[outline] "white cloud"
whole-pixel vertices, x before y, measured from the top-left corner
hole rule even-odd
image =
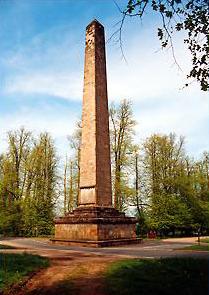
[[[41,94],[56,96],[70,100],[81,100],[82,96],[83,78],[83,67],[81,55],[81,50],[77,48],[77,43],[74,45],[64,39],[62,44],[53,44],[41,52],[40,47],[31,45],[35,43],[41,44],[46,37],[42,37],[34,40],[18,52],[7,61],[10,66],[14,68],[21,68],[22,70],[15,73],[7,79],[4,90],[6,93]],[[162,96],[167,92],[173,91],[178,92],[179,88],[183,86],[183,76],[174,69],[170,67],[173,61],[167,54],[162,52],[154,53],[153,47],[149,47],[149,43],[141,45],[141,39],[132,36],[131,43],[131,47],[126,51],[127,64],[121,58],[120,49],[114,47],[108,48],[107,62],[108,66],[108,87],[109,99],[118,101],[122,98],[130,98],[135,101],[142,101]]]
[[[80,37],[80,33],[74,34],[73,29],[69,26],[62,26],[54,27],[35,36],[30,40],[19,48],[13,49],[5,56],[0,58],[0,62],[5,68],[5,82],[2,89],[4,94],[41,94],[60,97],[69,100],[82,100],[83,60],[82,47],[79,41]]]
[[[5,61],[13,74],[7,78],[4,91],[8,93],[21,93],[33,94],[35,93],[61,97],[70,100],[81,100],[82,96],[83,78],[83,68],[84,54],[83,50],[84,42],[84,35],[79,32],[77,36],[70,26],[61,26],[50,29],[36,36],[29,42],[20,48],[15,52],[11,52],[9,56]],[[155,51],[159,47],[159,43],[154,33],[149,30],[142,30],[142,34],[135,32],[125,37],[124,47],[127,63],[122,59],[120,49],[112,43],[107,44],[108,86],[109,99],[118,101],[122,98],[130,98],[137,101],[143,101],[155,98],[159,98],[167,93],[175,92],[174,96],[184,84],[189,61],[189,57],[184,47],[180,46],[182,40],[176,40],[175,45],[176,45],[175,52],[178,60],[185,72],[181,73],[173,63],[171,51]]]
[[[181,40],[176,40],[176,46],[175,53],[178,61],[182,68],[182,72],[174,62],[171,50],[160,50],[156,51],[160,44],[153,33],[148,31],[147,36],[142,41],[142,36],[137,33],[133,34],[129,39],[125,41],[127,46],[129,47],[124,49],[127,64],[123,58],[122,60],[120,49],[115,50],[111,47],[108,51],[109,52],[108,65],[109,82],[108,86],[110,99],[119,100],[125,97],[137,101],[142,101],[155,98],[159,99],[163,96],[168,93],[174,92],[174,95],[178,94],[180,89],[182,88],[185,82],[186,73],[188,69],[190,56],[182,44]]]
[[[168,96],[163,100],[159,99],[159,103],[155,104],[155,107],[146,107],[146,105],[140,108],[140,103],[135,106],[134,113],[139,123],[136,129],[138,137],[140,141],[154,133],[166,133],[175,132],[179,136],[181,135],[186,137],[186,150],[188,150],[189,154],[194,156],[198,156],[205,150],[209,150],[209,144],[207,135],[209,131],[208,120],[209,116],[208,101],[207,97],[195,95],[195,90],[192,86],[190,89],[186,89],[177,96]]]
[[[75,124],[79,117],[78,113],[68,110],[61,112],[61,110],[56,111],[51,109],[51,113],[47,105],[42,107],[42,109],[23,107],[17,111],[12,114],[5,114],[1,116],[0,121],[0,130],[1,150],[0,152],[5,151],[7,147],[6,134],[9,130],[16,130],[23,126],[27,129],[33,132],[34,136],[38,134],[46,131],[50,133],[55,140],[58,151],[60,156],[65,156],[66,153],[69,152],[69,143],[66,137],[72,134],[74,130]]]
[[[154,133],[167,133],[174,132],[178,135],[186,136],[186,148],[191,155],[197,156],[204,150],[209,149],[208,134],[209,130],[208,121],[209,117],[208,98],[208,93],[201,92],[197,83],[192,83],[188,88],[184,86],[186,74],[190,65],[190,57],[185,48],[181,46],[180,40],[176,40],[176,48],[175,53],[178,61],[182,68],[182,73],[173,62],[172,53],[169,51],[161,51],[155,52],[157,45],[151,36],[142,40],[141,36],[137,35],[130,40],[127,40],[129,47],[126,51],[127,64],[121,58],[120,54],[115,53],[109,59],[108,65],[109,91],[109,97],[111,101],[119,101],[124,98],[133,100],[133,107],[135,118],[139,123],[136,128],[137,134],[137,141],[141,141],[146,137]]]
[[[81,100],[82,86],[81,81],[81,77],[77,73],[71,74],[73,73],[57,73],[35,73],[31,72],[26,75],[18,76],[12,79],[7,83],[5,88],[5,92],[9,94],[19,93],[26,94],[44,94],[50,96],[55,96],[63,98],[70,100]]]
[[[187,137],[188,148],[191,154],[199,153],[204,149],[209,149],[207,139],[209,133],[207,122],[209,115],[207,94],[200,91],[199,86],[195,83],[188,88],[181,90],[189,63],[189,58],[177,39],[176,54],[179,62],[184,70],[182,74],[173,64],[173,60],[170,52],[155,51],[159,45],[153,35],[147,34],[147,38],[141,35],[132,34],[126,42],[129,47],[125,50],[127,65],[121,58],[120,49],[107,45],[108,85],[109,101],[118,101],[124,98],[133,99],[134,115],[139,122],[137,130],[139,140],[155,132],[161,132],[165,133],[174,132]],[[33,40],[7,61],[10,67],[10,71],[15,70],[13,74],[6,81],[4,93],[11,94],[32,94],[51,96],[55,99],[63,98],[69,101],[76,100],[80,101],[82,97],[83,77],[83,54],[81,50],[83,38],[73,43],[69,33],[63,37],[61,43],[56,40],[51,44],[43,45],[48,36],[47,32]],[[23,125],[32,130],[47,130],[56,138],[61,154],[65,149],[66,142],[62,139],[74,129],[75,115],[68,116],[54,112],[49,116],[36,110],[22,110],[20,114],[4,115],[0,120],[0,131],[16,128]]]

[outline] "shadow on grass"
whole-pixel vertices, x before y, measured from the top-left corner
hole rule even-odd
[[[75,295],[79,294],[78,289],[75,288],[73,283],[69,280],[63,280],[49,287],[37,288],[34,290],[28,290],[24,292],[24,294],[31,295]]]
[[[72,278],[70,277],[56,283],[50,286],[36,287],[36,289],[30,290],[29,289],[23,290],[23,294],[26,295],[79,295],[83,294],[83,295],[87,294],[96,295],[106,295],[106,292],[104,286],[105,286],[105,282],[103,277],[96,277],[92,276],[90,279],[87,275],[87,278],[85,275],[78,278]]]
[[[115,263],[111,266],[109,268],[106,274],[106,284],[107,288],[106,290],[107,294],[112,295],[118,294],[123,295],[168,295],[195,295],[197,294],[204,295],[208,294],[208,260],[204,259],[180,258],[166,258],[168,259],[150,260],[127,260]]]
[[[6,289],[12,285],[18,283],[20,283],[24,277],[35,271],[36,271],[41,268],[47,267],[49,264],[48,258],[44,258],[37,255],[32,255],[26,253],[22,254],[0,253],[0,292]]]
[[[57,282],[51,286],[45,286],[37,288],[33,290],[22,290],[24,295],[70,295],[87,294],[128,295],[197,295],[204,295],[208,294],[208,260],[204,259],[184,258],[166,258],[168,259],[148,260],[143,260],[135,259],[119,261],[111,264],[106,272],[101,276],[90,276],[86,273],[82,273],[74,278],[70,276],[64,280]]]

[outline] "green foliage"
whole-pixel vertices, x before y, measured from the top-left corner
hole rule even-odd
[[[184,141],[183,137],[177,138],[175,134],[165,135],[155,134],[146,139],[140,146],[133,145],[133,139],[135,122],[132,117],[131,103],[124,101],[117,107],[111,107],[111,139],[114,204],[117,209],[125,211],[131,207],[135,209],[139,225],[138,234],[145,235],[148,230],[153,229],[164,235],[177,230],[183,233],[191,233],[200,228],[202,233],[209,231],[209,155],[205,152],[199,160],[195,161],[187,156],[184,147]],[[53,222],[56,204],[59,193],[58,161],[53,141],[47,133],[41,134],[35,139],[29,131],[21,130],[8,133],[8,152],[0,156],[0,234],[7,235],[23,235],[27,236],[50,235],[54,229]],[[79,132],[71,143],[75,145],[76,156],[75,161],[66,162],[66,172],[64,176],[64,212],[71,210],[77,205],[79,176],[79,164],[80,134]]]
[[[12,284],[20,282],[24,277],[32,272],[37,270],[40,268],[47,267],[49,266],[49,262],[47,258],[44,258],[36,255],[26,254],[28,253],[22,254],[12,254],[0,253],[0,290],[3,290],[7,288]]]
[[[149,217],[150,221],[149,223],[150,227],[158,230],[161,232],[168,232],[173,229],[178,228],[189,227],[191,226],[193,221],[191,212],[184,202],[183,203],[179,197],[175,195],[157,195],[153,196],[152,201],[151,212]]]
[[[0,204],[0,208],[1,212],[0,217],[0,233],[2,233],[8,236],[17,235],[21,232],[21,225],[22,213],[20,203],[20,201],[15,200],[11,203],[13,204],[6,202],[3,206],[1,201]]]
[[[136,295],[134,294],[148,295],[153,294],[158,295],[165,294],[174,295],[178,294],[187,295],[206,294],[208,287],[208,261],[203,259],[181,258],[169,258],[167,259],[145,260],[126,260],[117,262],[111,265],[106,274],[106,283],[107,293],[112,295],[116,294],[127,295]]]
[[[133,145],[133,139],[135,122],[132,117],[131,104],[126,101],[122,101],[118,107],[112,106],[110,110],[110,120],[112,163],[112,170],[114,201],[115,207],[120,210],[126,210],[134,206],[139,227],[138,234],[143,235],[150,229],[154,229],[162,235],[166,235],[171,231],[174,235],[176,230],[180,231],[183,234],[190,234],[199,228],[203,231],[209,229],[209,155],[205,152],[200,160],[194,161],[187,156],[184,146],[184,137],[178,137],[174,134],[164,135],[158,134],[154,134],[149,137],[139,146]]]
[[[8,149],[7,153],[3,154],[0,159],[0,208],[1,212],[0,217],[0,232],[4,235],[24,235],[28,236],[47,235],[51,233],[53,229],[53,223],[55,203],[57,196],[58,181],[57,166],[57,160],[53,141],[47,133],[41,133],[37,139],[33,138],[31,133],[22,128],[20,130],[8,133]]]
[[[155,134],[146,139],[141,150],[141,173],[140,177],[141,185],[141,193],[144,197],[148,206],[144,208],[144,214],[147,216],[146,221],[147,227],[158,231],[162,234],[166,234],[171,231],[174,233],[176,229],[183,231],[194,230],[198,228],[205,229],[209,229],[209,183],[208,154],[204,153],[202,159],[195,162],[185,154],[183,137],[178,140],[174,134],[164,135]]]
[[[119,106],[112,105],[110,109],[110,138],[112,162],[112,176],[114,199],[114,207],[120,210],[120,211],[124,211],[125,207],[125,201],[127,197],[131,192],[128,183],[125,171],[130,164],[130,155],[133,151],[134,147],[133,141],[134,129],[136,123],[133,117],[132,105],[130,101],[126,100],[122,100]]]
[[[69,160],[66,156],[66,158],[63,181],[64,187],[63,191],[64,197],[64,213],[68,212],[72,212],[78,205],[79,188],[80,168],[80,158],[81,136],[81,121],[79,120],[76,124],[75,130],[72,135],[68,137],[71,149],[72,149],[73,154]]]

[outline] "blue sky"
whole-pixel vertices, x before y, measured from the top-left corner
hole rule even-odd
[[[65,0],[9,0],[0,2],[0,81],[0,152],[6,150],[6,131],[24,126],[36,133],[46,130],[51,133],[55,140],[59,154],[64,156],[69,150],[67,135],[72,134],[75,122],[81,117],[84,55],[85,26],[96,17],[105,27],[107,41],[117,28],[115,24],[122,18],[113,0],[79,0],[75,1]],[[205,150],[209,150],[208,136],[209,132],[208,117],[209,117],[208,94],[201,92],[198,85],[194,83],[188,88],[182,90],[190,60],[189,56],[182,44],[181,37],[175,37],[175,50],[177,58],[184,72],[180,72],[174,64],[170,50],[162,51],[153,27],[158,23],[158,19],[151,14],[147,14],[142,22],[138,19],[130,19],[126,22],[123,32],[123,45],[127,62],[122,58],[119,45],[114,38],[106,43],[107,55],[108,88],[109,102],[117,103],[124,98],[131,99],[133,103],[134,116],[138,122],[136,129],[136,136],[138,143],[154,132],[164,133],[175,132],[186,137],[186,148],[191,156],[198,157]],[[122,8],[126,1],[120,0],[116,1]]]

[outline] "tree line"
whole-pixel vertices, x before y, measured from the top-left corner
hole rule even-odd
[[[22,128],[20,130],[8,132],[7,138],[8,142],[8,151],[0,155],[0,233],[6,235],[20,235],[29,236],[46,235],[52,232],[55,213],[54,209],[59,195],[58,188],[58,172],[57,167],[58,163],[58,159],[56,155],[54,143],[51,137],[48,133],[42,133],[36,138],[28,131]]]
[[[195,160],[188,156],[185,149],[185,139],[174,134],[154,134],[145,139],[141,144],[136,144],[135,127],[137,122],[133,119],[132,103],[124,99],[118,106],[110,105],[110,132],[113,204],[116,209],[129,213],[137,217],[140,231],[144,233],[151,229],[158,231],[162,235],[179,232],[183,234],[190,234],[198,229],[208,232],[209,226],[209,153],[205,151],[199,159]],[[81,128],[82,123],[78,122],[73,133],[69,138],[69,149],[71,156],[66,158],[62,166],[56,152],[54,141],[48,133],[42,133],[37,137],[23,128],[19,130],[8,132],[7,136],[8,148],[6,152],[0,155],[0,234],[32,236],[52,234],[54,228],[53,221],[54,217],[74,210],[77,206],[79,187]]]
[[[209,227],[209,154],[206,150],[197,161],[189,157],[185,149],[185,138],[172,133],[167,135],[163,134],[154,134],[145,139],[141,144],[136,144],[135,127],[137,123],[134,119],[131,101],[124,100],[117,106],[111,105],[109,113],[110,119],[111,168],[112,172],[113,205],[116,209],[136,215],[139,223],[139,227],[142,233],[152,229],[158,231],[159,234],[166,235],[171,232],[175,233],[177,231],[183,234],[189,234],[200,229],[202,231],[208,231]],[[71,147],[74,151],[74,155],[66,161],[65,180],[65,196],[66,208],[73,210],[77,205],[79,174],[79,156],[81,136],[81,124],[79,121],[74,133],[69,139]]]

